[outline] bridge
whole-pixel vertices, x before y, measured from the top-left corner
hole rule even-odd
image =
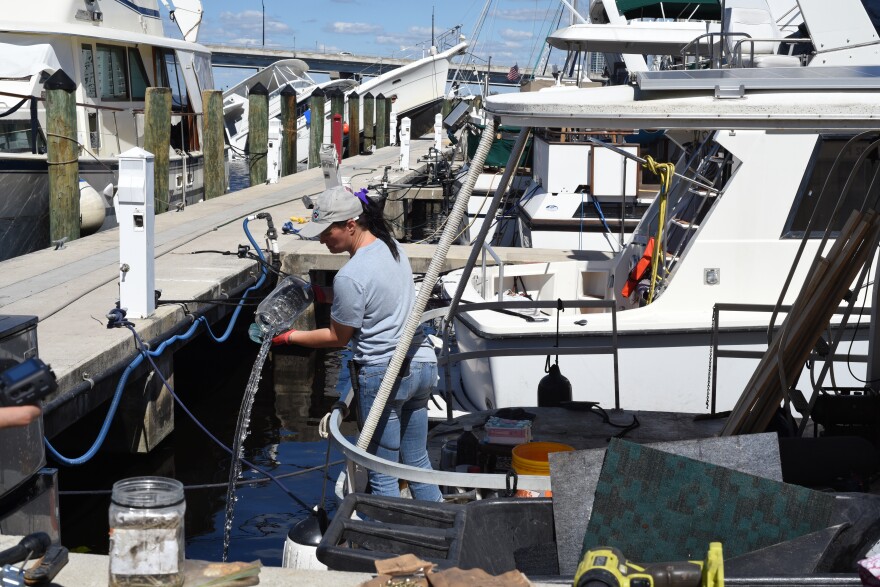
[[[308,64],[310,72],[325,73],[343,77],[376,76],[414,61],[416,59],[357,55],[346,52],[330,53],[248,46],[235,46],[215,44],[206,44],[212,52],[212,62],[215,67],[226,67],[262,69],[279,60],[294,58],[300,59]],[[510,66],[492,65],[489,80],[491,85],[516,86],[507,78]],[[476,68],[469,66],[471,73],[476,69],[482,79],[486,72],[486,67]],[[520,72],[525,78],[531,75],[531,68],[521,68]],[[454,63],[449,72],[449,81],[455,74],[456,68]],[[476,78],[471,74],[470,79]]]

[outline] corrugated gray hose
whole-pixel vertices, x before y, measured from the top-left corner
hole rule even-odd
[[[450,247],[460,228],[462,219],[477,179],[482,170],[495,135],[495,122],[491,119],[486,122],[480,142],[472,160],[464,184],[458,194],[420,288],[411,313],[405,325],[399,342],[392,357],[377,394],[358,439],[357,446],[363,450],[367,450],[404,360],[417,330],[421,324],[422,315],[434,286],[437,281]]]

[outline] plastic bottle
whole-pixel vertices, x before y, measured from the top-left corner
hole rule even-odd
[[[472,430],[472,425],[464,425],[464,432],[457,438],[456,466],[467,465],[478,465],[478,454],[479,442]]]
[[[109,585],[113,587],[131,587],[145,585],[153,585],[159,587],[181,587],[184,582],[184,521],[185,505],[183,485],[177,480],[160,477],[137,477],[114,482],[109,511],[110,542],[109,549],[110,566]]]
[[[265,335],[273,336],[278,333],[291,328],[297,317],[305,311],[308,306],[312,304],[314,297],[310,284],[299,277],[289,276],[282,280],[274,290],[258,305],[255,318],[256,323]]]

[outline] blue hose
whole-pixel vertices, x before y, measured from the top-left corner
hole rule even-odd
[[[202,322],[213,340],[219,343],[225,342],[231,334],[246,299],[249,293],[261,287],[266,280],[268,272],[265,266],[265,258],[260,248],[251,234],[248,227],[249,218],[245,218],[243,222],[243,229],[248,239],[261,259],[262,274],[254,285],[246,289],[234,311],[226,330],[222,336],[218,337],[214,335],[207,320],[202,316],[198,317],[186,332],[172,337],[164,341],[154,350],[142,350],[125,369],[114,392],[109,409],[96,439],[92,445],[82,456],[75,458],[69,458],[62,455],[53,447],[48,438],[44,438],[45,446],[54,459],[66,465],[72,466],[81,465],[93,458],[105,441],[111,424],[120,403],[122,394],[129,376],[143,361],[145,356],[156,357],[162,354],[169,345],[179,340],[189,340],[196,332]]]

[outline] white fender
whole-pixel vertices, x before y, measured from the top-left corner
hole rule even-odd
[[[106,217],[105,202],[104,198],[85,180],[80,178],[79,182],[80,196],[80,210],[81,232],[83,236],[96,232],[102,225]]]

